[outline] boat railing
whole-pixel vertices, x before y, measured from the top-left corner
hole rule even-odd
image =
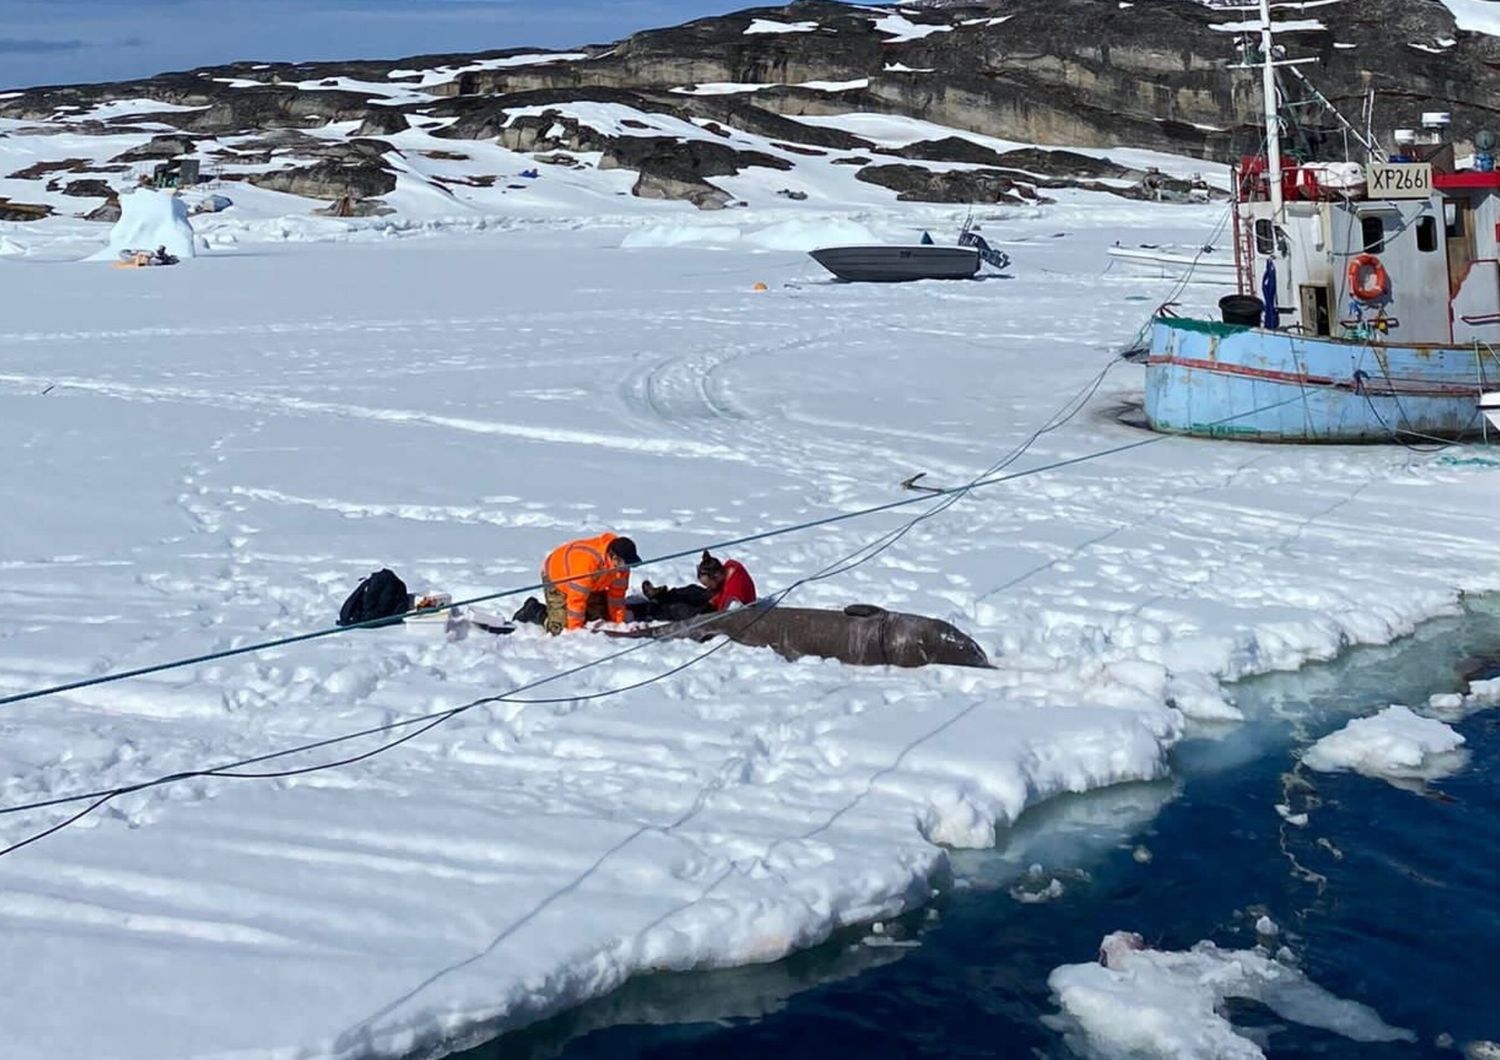
[[[1342,338],[1360,341],[1372,341],[1387,338],[1390,330],[1400,326],[1399,318],[1382,315],[1369,321],[1358,317],[1340,319],[1339,323],[1344,331]]]

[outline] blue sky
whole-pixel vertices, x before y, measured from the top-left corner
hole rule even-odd
[[[0,88],[121,79],[242,59],[297,60],[403,56],[422,53],[475,51],[529,45],[560,47],[615,39],[631,32],[766,3],[775,0],[0,0]]]

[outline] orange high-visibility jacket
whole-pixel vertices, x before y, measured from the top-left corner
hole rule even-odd
[[[624,601],[628,590],[630,574],[627,568],[620,564],[617,570],[615,560],[607,555],[606,550],[618,535],[607,532],[596,537],[571,541],[552,551],[543,563],[541,574],[543,581],[554,586],[563,593],[566,603],[566,629],[580,629],[584,627],[588,597],[594,592],[603,592],[607,595],[609,620],[618,623],[626,621],[627,613]]]

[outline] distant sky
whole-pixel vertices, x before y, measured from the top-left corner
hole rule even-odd
[[[299,61],[321,59],[397,57],[423,53],[475,51],[524,46],[562,47],[613,40],[639,30],[773,2],[769,0],[0,0],[0,88],[124,79],[242,59]]]

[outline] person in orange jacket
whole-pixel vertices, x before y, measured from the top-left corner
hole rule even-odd
[[[629,567],[641,562],[636,546],[630,538],[607,532],[596,537],[570,541],[548,553],[541,570],[546,607],[545,627],[552,634],[584,628],[586,622],[606,618],[611,622],[622,623],[628,619],[625,599],[629,586]]]

